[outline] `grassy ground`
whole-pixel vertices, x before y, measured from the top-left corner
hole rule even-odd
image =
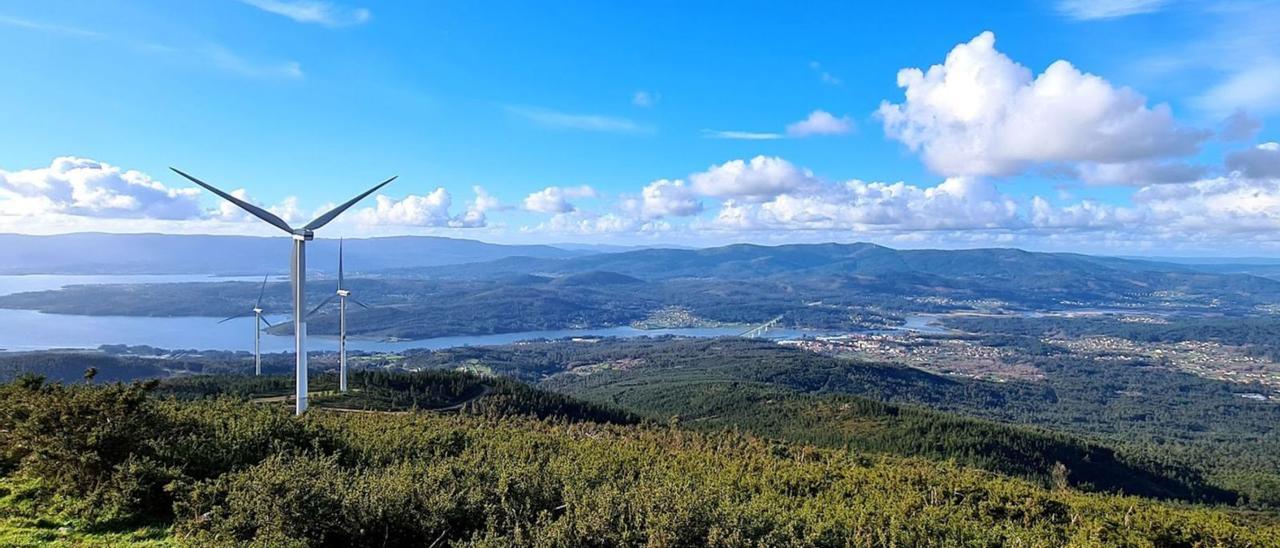
[[[0,480],[0,546],[11,547],[108,547],[119,546],[162,547],[177,546],[168,527],[144,526],[87,526],[69,517],[36,505],[34,495],[39,486],[34,482],[3,476]]]

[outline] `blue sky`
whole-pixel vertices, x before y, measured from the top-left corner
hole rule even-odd
[[[386,2],[266,0],[187,2],[48,1],[0,3],[0,119],[11,130],[0,132],[0,231],[57,232],[85,230],[268,233],[167,171],[174,165],[299,221],[395,173],[400,180],[333,228],[335,235],[430,234],[504,241],[716,244],[737,241],[873,241],[902,247],[999,245],[1114,253],[1271,255],[1280,252],[1280,150],[1273,150],[1280,111],[1280,11],[1273,2],[1042,1],[1008,5],[929,3],[864,6],[851,3],[713,2]],[[899,70],[940,65],[937,79],[900,87]],[[1068,65],[1042,78],[1059,59]]]

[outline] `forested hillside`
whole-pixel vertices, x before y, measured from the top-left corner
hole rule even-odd
[[[1280,405],[1237,397],[1235,386],[1140,363],[1125,365],[1054,355],[1040,356],[1034,364],[1046,375],[1042,381],[997,383],[936,375],[907,367],[824,356],[756,340],[730,339],[710,340],[648,339],[605,341],[591,345],[562,342],[482,348],[461,348],[407,355],[405,361],[410,367],[449,368],[464,366],[514,376],[553,389],[663,417],[675,415],[755,430],[768,436],[781,432],[800,440],[832,444],[869,443],[857,423],[869,419],[831,409],[830,396],[858,396],[889,403],[921,405],[959,415],[1028,426],[1086,437],[1116,450],[1132,465],[1144,466],[1208,493],[1219,489],[1238,494],[1241,502],[1268,507],[1280,505],[1280,430]],[[721,389],[758,386],[770,392],[819,398],[795,404],[796,414],[781,414],[782,423],[766,428],[771,408],[751,409],[752,403],[712,397]],[[930,455],[930,443],[948,447],[940,453],[980,464],[1000,451],[974,456],[987,433],[967,437],[939,427],[914,454]],[[907,428],[894,431],[909,448],[912,434]],[[1032,474],[1043,478],[1050,472],[1042,467]]]
[[[149,386],[61,386],[26,378],[0,388],[0,537],[16,544],[53,541],[215,545],[619,545],[706,546],[983,545],[1061,546],[1132,545],[1273,545],[1280,542],[1280,526],[1258,517],[1211,509],[1175,507],[1141,498],[1081,493],[1061,485],[1052,488],[951,465],[770,441],[738,433],[698,434],[666,426],[622,426],[505,416],[313,412],[298,420],[281,407],[223,398],[181,401],[148,396]]]

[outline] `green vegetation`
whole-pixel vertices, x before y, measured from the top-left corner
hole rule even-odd
[[[349,379],[350,393],[338,394],[338,378],[330,372],[311,376],[311,406],[345,410],[394,412],[417,410],[443,410],[490,416],[516,415],[558,419],[572,422],[583,421],[622,424],[639,423],[638,417],[614,407],[584,401],[560,394],[539,390],[508,378],[484,377],[453,371],[428,371],[412,373],[399,371],[354,371]],[[156,394],[184,400],[213,399],[224,397],[246,400],[273,399],[292,395],[294,379],[288,376],[198,376],[164,380],[152,391]]]
[[[153,385],[50,385],[29,377],[0,388],[0,462],[8,485],[22,486],[24,500],[50,507],[59,501],[85,534],[113,535],[86,542],[170,541],[195,545],[376,545],[571,546],[594,545],[712,546],[979,545],[1065,546],[1274,545],[1280,542],[1280,525],[1224,510],[1177,507],[1140,498],[1081,493],[934,462],[778,443],[738,433],[695,433],[663,426],[614,425],[512,416],[421,413],[338,413],[318,409],[299,420],[280,406],[253,404],[226,396],[182,401],[148,396]],[[16,516],[10,496],[1,510]]]
[[[1111,336],[1146,343],[1169,343],[1187,341],[1210,341],[1228,345],[1247,347],[1251,354],[1274,360],[1280,359],[1280,318],[1273,316],[1249,317],[1175,317],[1164,323],[1143,323],[1127,322],[1114,315],[1085,317],[1042,317],[1034,318],[1012,317],[949,317],[945,323],[950,327],[976,333],[995,333],[1036,338],[1054,336],[1073,338],[1087,336]]]
[[[961,310],[999,306],[1028,309],[1056,309],[1066,301],[1085,306],[1145,307],[1215,313],[1254,314],[1256,306],[1280,299],[1280,281],[1247,275],[1198,272],[1190,267],[1151,262],[1001,249],[955,250],[896,250],[868,244],[764,246],[740,245],[698,250],[653,249],[565,258],[508,257],[498,261],[383,272],[384,277],[351,279],[350,288],[374,308],[349,310],[351,334],[409,339],[626,325],[668,307],[681,307],[703,321],[725,323],[759,323],[785,313],[786,325],[818,329],[846,330],[882,326],[903,312]],[[68,314],[162,316],[226,316],[243,312],[257,285],[245,282],[89,285],[0,296],[0,307]],[[291,299],[285,283],[268,283],[263,307],[269,311],[288,311]],[[314,334],[336,334],[338,316],[330,310],[309,323]],[[314,303],[332,291],[328,284],[311,284],[308,299]],[[277,325],[274,332],[287,333],[289,325]]]
[[[1146,473],[1167,479],[1164,492],[1241,503],[1261,508],[1280,507],[1280,405],[1238,398],[1235,386],[1143,364],[1120,365],[1061,355],[1037,356],[1033,364],[1046,374],[1044,381],[995,383],[939,376],[909,368],[828,357],[761,341],[743,340],[638,339],[603,341],[591,344],[559,342],[407,354],[405,364],[412,367],[453,368],[463,364],[481,364],[499,374],[514,376],[556,390],[662,417],[680,415],[686,419],[719,416],[712,424],[745,428],[767,435],[839,447],[849,444],[875,450],[859,428],[839,428],[831,421],[864,420],[851,415],[825,418],[817,410],[830,409],[832,396],[858,396],[885,402],[925,406],[955,414],[1086,437],[1068,452],[1093,465],[1090,446],[1107,447],[1118,463],[1147,472],[1120,477],[1137,485],[1119,485],[1087,479],[1078,471],[1073,480],[1103,489],[1122,488],[1127,492],[1148,492],[1142,479]],[[1043,479],[1054,461],[1010,457],[1007,463],[990,462],[996,456],[974,455],[989,434],[975,424],[953,432],[941,429],[945,415],[924,418],[934,436],[923,438],[921,448],[885,446],[884,450],[959,460],[971,464]],[[759,387],[781,398],[801,395],[819,398],[796,403],[796,414],[782,413],[779,425],[766,427],[769,413],[733,399],[712,397],[726,386]],[[1053,436],[1010,442],[1050,453],[1060,451]],[[896,435],[905,440],[917,435],[902,422],[894,422]],[[1063,460],[1071,470],[1081,465]]]
[[[924,457],[1026,478],[1048,487],[1061,482],[1086,491],[1122,492],[1141,496],[1211,502],[1235,502],[1238,495],[1207,484],[1196,471],[1117,455],[1113,449],[1072,436],[959,417],[912,407],[891,405],[851,396],[812,396],[760,385],[735,382],[671,383],[655,380],[598,385],[590,389],[579,387],[574,394],[593,400],[612,402],[657,418],[667,417],[684,427],[709,431],[740,429],[771,438],[864,452]]]

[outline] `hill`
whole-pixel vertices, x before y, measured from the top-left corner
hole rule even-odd
[[[290,242],[286,237],[138,234],[75,233],[45,236],[0,234],[0,249],[6,250],[6,260],[0,267],[0,274],[204,274],[237,275],[288,274]],[[539,245],[500,245],[471,240],[421,236],[400,236],[347,240],[345,250],[347,268],[360,272],[405,267],[423,267],[489,261],[505,257],[564,258],[588,253]],[[330,239],[317,239],[308,245],[308,266],[311,271],[336,272],[338,242]]]
[[[1273,545],[1280,541],[1280,525],[1226,510],[1170,506],[1135,497],[1085,494],[1060,485],[1050,488],[951,465],[773,442],[740,433],[702,434],[664,427],[552,422],[520,417],[314,412],[296,420],[283,409],[224,399],[182,402],[148,397],[146,386],[59,386],[27,381],[0,388],[0,442],[1,501],[33,501],[0,507],[0,538],[56,538],[74,534],[79,542],[93,542],[99,533],[127,542],[167,533],[172,541],[197,545],[495,545],[838,546],[852,544],[907,545]],[[16,521],[28,527],[10,531]]]
[[[1248,275],[1198,272],[1179,265],[1078,255],[1034,253],[1007,249],[944,251],[891,249],[865,244],[802,246],[735,246],[697,250],[652,249],[563,259],[509,258],[491,262],[386,271],[378,278],[352,277],[347,286],[373,309],[350,309],[350,334],[405,339],[640,324],[676,310],[686,323],[754,325],[784,314],[786,327],[841,331],[882,328],[902,322],[901,315],[916,312],[1122,308],[1209,315],[1251,315],[1280,299],[1280,281]],[[37,310],[48,313],[99,315],[224,317],[243,312],[258,288],[251,282],[84,285],[0,296],[0,307]],[[287,283],[268,283],[264,303],[268,312],[289,310],[291,297]],[[310,326],[317,335],[336,334],[338,316],[331,307],[310,320]],[[332,281],[316,280],[309,284],[308,302],[317,302],[332,293]],[[275,327],[279,334],[292,329],[288,324]]]
[[[1259,295],[1280,296],[1280,281],[1245,274],[1206,272],[1189,265],[1062,253],[1037,253],[1011,249],[927,250],[898,250],[867,243],[829,244],[764,246],[743,244],[703,249],[650,249],[558,259],[506,258],[494,261],[443,268],[397,269],[395,275],[419,275],[437,278],[484,278],[521,273],[565,275],[596,271],[614,272],[650,281],[681,279],[777,281],[799,283],[822,281],[852,285],[873,285],[866,280],[875,280],[901,295],[941,296],[957,299],[994,298],[1027,305],[1053,305],[1063,300],[1144,302],[1154,294],[1163,294],[1166,302],[1202,303],[1213,297],[1240,303],[1257,303]]]
[[[936,375],[903,366],[830,357],[756,340],[631,339],[582,344],[554,342],[483,348],[461,348],[406,354],[404,366],[436,368],[470,367],[518,377],[554,390],[629,409],[662,420],[678,415],[691,425],[746,429],[764,435],[839,447],[846,446],[944,458],[1043,479],[1051,473],[1048,454],[1078,455],[1079,462],[1092,462],[1090,443],[1111,450],[1119,464],[1138,467],[1169,480],[1165,493],[1230,491],[1241,495],[1240,501],[1262,507],[1280,506],[1273,487],[1280,486],[1280,442],[1280,405],[1238,398],[1234,385],[1136,363],[1122,365],[1075,356],[1041,356],[1033,363],[1045,373],[1041,381],[992,382]],[[925,427],[916,428],[912,411],[879,410],[847,397],[865,398],[909,409],[922,405],[947,415],[916,415]],[[1015,440],[1002,450],[983,445],[991,439]],[[1138,480],[1139,474],[1125,473],[1111,479],[1111,483]],[[980,423],[953,423],[957,416],[984,420]],[[1006,429],[1013,424],[1034,428],[1038,433]],[[1152,492],[1130,484],[1125,492]],[[1018,456],[999,462],[1001,454]],[[1093,482],[1080,474],[1074,480]],[[1125,394],[1144,393],[1140,399]]]

